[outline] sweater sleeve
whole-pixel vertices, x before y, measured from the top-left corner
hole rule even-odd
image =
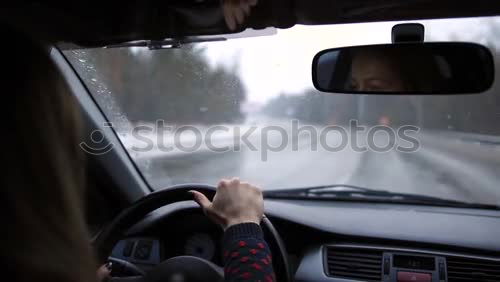
[[[272,259],[269,247],[264,240],[261,228],[258,224],[252,223],[244,223],[232,226],[227,229],[224,235],[223,244],[223,253],[225,282],[242,281],[249,281],[272,282],[276,280],[272,264]]]

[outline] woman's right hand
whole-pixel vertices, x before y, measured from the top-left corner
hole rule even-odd
[[[222,226],[224,230],[233,225],[244,223],[254,223],[259,224],[263,216],[264,207],[263,202],[263,198],[261,190],[257,187],[245,182],[240,182],[238,178],[234,178],[230,180],[221,180],[218,185],[216,194],[212,202],[201,193],[193,190],[189,192],[193,193],[194,199],[211,219]]]

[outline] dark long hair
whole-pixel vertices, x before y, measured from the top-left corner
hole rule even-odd
[[[3,166],[1,179],[0,204],[0,212],[4,228],[1,233],[0,256],[5,269],[11,274],[6,277],[14,277],[14,281],[83,281],[87,282],[95,280],[95,267],[92,253],[83,218],[84,162],[82,153],[78,146],[81,130],[80,115],[76,104],[58,70],[49,57],[49,49],[30,36],[17,31],[5,25],[1,25],[2,37],[11,43],[1,43],[0,60],[2,70],[2,107],[1,111],[2,132],[1,145]]]

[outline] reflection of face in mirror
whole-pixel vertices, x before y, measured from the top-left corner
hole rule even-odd
[[[351,91],[360,92],[377,92],[400,93],[423,92],[431,92],[439,87],[440,74],[434,56],[426,50],[419,48],[394,48],[372,47],[355,50],[347,55],[350,59],[350,73],[344,86]]]
[[[401,73],[396,63],[386,56],[380,56],[372,52],[358,52],[353,59],[351,69],[351,77],[349,83],[349,87],[351,91],[374,92],[403,92],[409,90],[401,77]]]
[[[459,43],[402,43],[400,44],[386,44],[349,47],[323,50],[314,57],[313,64],[313,83],[318,90],[325,92],[339,93],[372,94],[456,94],[480,93],[486,90],[491,86],[494,76],[494,70],[492,56],[488,49],[475,44]]]

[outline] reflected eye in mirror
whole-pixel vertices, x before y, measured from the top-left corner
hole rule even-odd
[[[472,94],[484,92],[491,87],[494,77],[494,67],[492,54],[486,47],[472,43],[401,43],[395,44],[375,45],[330,49],[319,52],[313,60],[313,83],[317,89],[324,92],[345,93],[376,94]]]
[[[367,91],[381,91],[379,92],[387,91],[387,89],[391,89],[393,88],[393,84],[389,81],[388,81],[381,79],[371,79],[367,81],[366,82],[367,86],[366,87]]]
[[[347,89],[350,91],[359,91],[359,85],[355,79],[353,78],[351,78],[350,82]]]

